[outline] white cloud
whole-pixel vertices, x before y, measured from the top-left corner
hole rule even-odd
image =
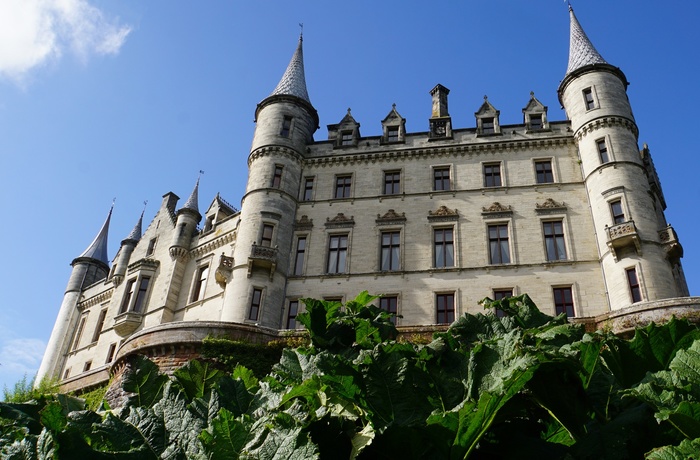
[[[30,338],[18,338],[4,341],[0,346],[0,364],[3,372],[19,375],[26,374],[32,377],[37,371],[42,359],[46,345],[42,340]]]
[[[120,25],[117,21],[106,17],[101,10],[93,6],[86,0],[0,0],[0,76],[21,82],[31,70],[61,57],[65,51],[71,52],[84,62],[92,54],[102,55],[118,53],[131,29],[128,25]]]

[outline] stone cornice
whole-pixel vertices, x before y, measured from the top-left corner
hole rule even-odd
[[[99,304],[111,298],[115,289],[111,288],[110,289],[95,295],[84,300],[79,302],[77,306],[79,310],[83,310],[91,307],[97,304]]]
[[[276,145],[266,146],[259,148],[252,152],[250,154],[248,158],[248,166],[251,167],[253,161],[259,158],[270,155],[281,156],[292,160],[298,164],[301,165],[304,160],[303,156],[295,150],[284,146]]]
[[[342,154],[334,153],[314,158],[307,158],[305,162],[307,166],[330,166],[360,163],[365,164],[387,161],[395,161],[401,159],[422,159],[426,158],[462,156],[473,154],[490,154],[508,152],[519,150],[542,150],[567,146],[573,143],[573,138],[563,137],[558,137],[551,139],[532,139],[513,141],[490,142],[440,146],[436,145],[423,148],[398,148],[389,151],[383,150],[368,152]]]
[[[628,130],[634,134],[635,138],[637,138],[639,133],[636,124],[631,120],[627,118],[614,116],[607,116],[594,119],[581,126],[574,135],[577,142],[579,142],[588,134],[603,128],[618,127],[622,127]]]
[[[349,218],[342,213],[338,213],[335,217],[331,218],[327,218],[327,220],[325,224],[326,228],[337,228],[352,227],[355,225],[354,216],[349,217]]]
[[[229,232],[207,243],[202,245],[195,248],[190,251],[190,256],[193,258],[198,258],[208,253],[212,252],[230,242],[234,241],[235,237],[235,231],[229,231]]]

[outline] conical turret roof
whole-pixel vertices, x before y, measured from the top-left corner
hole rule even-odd
[[[108,232],[113,208],[110,208],[109,213],[101,229],[95,238],[85,251],[77,258],[90,258],[101,262],[107,265],[109,264],[107,252],[108,242]]]
[[[198,209],[198,195],[199,177],[196,182],[195,186],[191,194],[183,206],[178,212],[188,211],[196,214],[197,215],[201,216]]]
[[[595,48],[585,33],[577,19],[571,6],[569,6],[570,16],[570,46],[568,67],[566,73],[567,75],[576,70],[582,67],[593,64],[608,64]]]
[[[129,241],[137,242],[141,239],[142,233],[142,222],[145,208],[141,215],[139,219],[135,226],[130,233],[125,239],[122,243]]]
[[[297,48],[285,72],[277,86],[269,96],[280,95],[290,95],[295,96],[311,104],[306,87],[303,59],[303,38],[300,36]]]

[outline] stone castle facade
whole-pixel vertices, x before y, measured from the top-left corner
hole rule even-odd
[[[690,297],[681,266],[682,246],[663,215],[666,204],[648,147],[638,148],[638,131],[626,93],[627,79],[620,69],[607,63],[592,45],[571,10],[571,40],[568,70],[557,91],[568,120],[550,121],[545,107],[531,94],[524,107],[522,125],[500,125],[499,112],[485,97],[471,128],[454,127],[448,109],[449,90],[440,84],[431,90],[432,108],[428,132],[410,133],[395,106],[381,122],[382,136],[363,137],[350,109],[338,124],[328,125],[328,140],[313,140],[320,121],[306,90],[301,39],[281,82],[256,108],[256,128],[248,161],[249,177],[239,211],[217,195],[202,215],[198,203],[198,183],[182,207],[175,194],[167,192],[153,221],[143,230],[141,217],[110,265],[107,253],[108,217],[96,239],[72,264],[73,270],[38,377],[57,376],[66,389],[78,389],[106,381],[119,362],[135,352],[156,356],[190,356],[207,334],[265,341],[297,328],[295,317],[303,308],[302,297],[346,301],[364,289],[382,296],[378,306],[398,314],[397,325],[405,331],[451,323],[460,314],[480,311],[478,300],[528,293],[543,311],[622,332],[635,325],[677,314],[693,317],[700,309],[700,298]]]

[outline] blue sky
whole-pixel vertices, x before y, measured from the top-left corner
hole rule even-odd
[[[147,199],[146,222],[156,213],[163,194],[172,191],[186,200],[201,169],[200,208],[205,209],[217,192],[237,207],[244,190],[255,106],[274,89],[296,47],[300,21],[304,23],[305,68],[310,97],[321,119],[316,139],[326,138],[326,125],[339,122],[349,106],[364,135],[377,135],[393,102],[406,119],[408,132],[426,131],[431,109],[429,91],[439,82],[450,89],[450,112],[455,128],[472,127],[484,94],[501,113],[501,124],[520,123],[531,90],[549,109],[549,120],[564,120],[555,92],[567,66],[569,22],[566,4],[559,0],[445,1],[357,1],[350,5],[310,0],[291,2],[272,1],[92,0],[8,0],[0,2],[0,194],[3,198],[3,262],[0,269],[0,388],[36,372],[70,273],[70,262],[91,243],[116,196],[110,236],[110,259],[134,225]],[[669,207],[665,212],[685,248],[684,266],[692,294],[700,296],[700,243],[697,236],[700,161],[693,127],[700,104],[696,47],[700,42],[700,4],[685,2],[682,9],[653,2],[591,0],[573,2],[577,17],[602,56],[625,72],[631,84],[628,92],[640,131],[639,141],[650,146]]]

